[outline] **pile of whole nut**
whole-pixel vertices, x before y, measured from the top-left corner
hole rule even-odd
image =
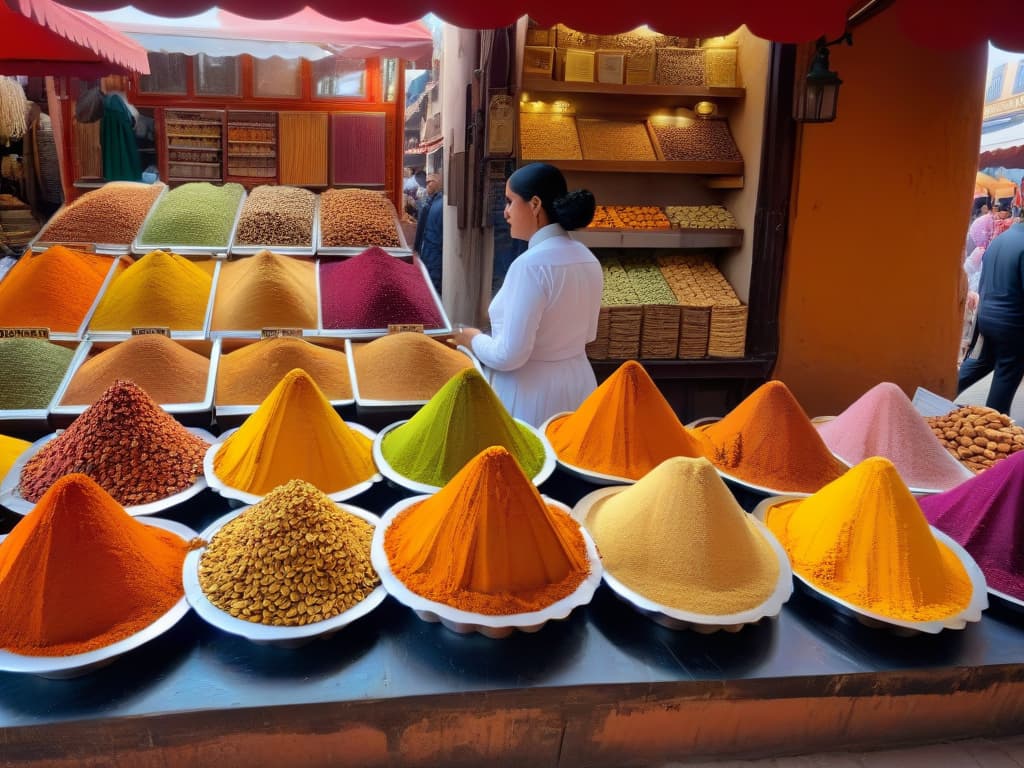
[[[1024,449],[1024,429],[1014,424],[1009,417],[993,409],[981,406],[962,406],[943,416],[925,418],[927,423],[944,447],[965,466],[977,473],[989,468],[996,462]]]
[[[582,159],[582,155],[575,116],[562,114],[530,113],[521,113],[520,118],[520,140],[523,159]]]
[[[727,121],[723,119],[685,119],[674,123],[664,123],[652,122],[655,134],[665,160],[680,161],[741,161],[742,157],[730,133]]]
[[[265,185],[252,190],[243,207],[236,232],[236,243],[246,245],[297,246],[312,246],[315,194],[305,189],[287,186]]]
[[[722,206],[718,205],[686,206],[665,206],[665,213],[674,228],[685,229],[734,229],[739,227],[734,215]]]
[[[699,48],[659,48],[657,54],[655,80],[657,84],[668,85],[695,86],[702,87],[706,84],[704,50]]]
[[[644,123],[637,121],[624,121],[592,119],[577,119],[584,160],[616,160],[655,161],[656,156]]]
[[[224,525],[211,539],[200,559],[199,580],[204,593],[213,605],[242,620],[269,625],[299,626],[331,618],[359,603],[376,588],[380,581],[369,560],[373,526],[335,505],[327,496],[305,481],[294,480],[273,490],[258,503]]]
[[[322,246],[331,247],[363,247],[367,246],[400,247],[401,243],[398,234],[394,207],[386,197],[374,191],[354,188],[328,189],[321,195],[320,221]]]

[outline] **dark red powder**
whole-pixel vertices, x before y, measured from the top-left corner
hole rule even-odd
[[[991,468],[947,492],[922,498],[919,503],[929,522],[962,545],[978,563],[990,587],[1024,601],[1024,452],[1019,452],[995,463]]]
[[[323,327],[335,329],[383,329],[390,324],[421,324],[426,328],[437,328],[442,326],[441,315],[421,269],[417,266],[390,255],[378,247],[372,247],[349,259],[340,261],[322,261],[320,265],[320,279]]]

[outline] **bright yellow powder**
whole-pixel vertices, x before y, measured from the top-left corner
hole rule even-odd
[[[229,486],[249,493],[261,495],[293,479],[305,480],[329,495],[370,479],[376,471],[371,455],[372,440],[350,428],[335,411],[311,377],[302,369],[292,369],[236,432],[226,439],[214,457],[213,463],[216,476]]]
[[[592,506],[585,524],[596,542],[606,571],[635,592],[662,605],[694,613],[716,616],[735,614],[756,608],[769,598],[777,586],[780,570],[778,557],[762,531],[740,507],[707,458],[676,457],[665,460],[636,483]]]
[[[109,285],[94,314],[89,326],[90,330],[124,330],[140,326],[165,326],[175,330],[195,330],[203,328],[212,284],[212,277],[206,269],[179,255],[161,251],[152,251],[122,273]]]
[[[912,621],[936,621],[957,614],[966,607],[972,596],[972,585],[961,562],[950,549],[936,540],[919,506],[889,460],[875,457],[866,459],[809,498],[777,504],[768,510],[766,523],[789,553],[795,571],[819,588],[854,605],[891,618]]]
[[[11,467],[17,459],[32,443],[8,436],[0,435],[0,478],[3,478],[9,472]]]

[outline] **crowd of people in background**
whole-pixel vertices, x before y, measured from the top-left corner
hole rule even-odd
[[[1016,392],[1024,376],[1024,217],[1020,208],[1014,209],[1010,202],[978,198],[975,203],[973,219],[966,237],[964,267],[968,289],[966,306],[964,358],[959,371],[958,394],[990,373],[994,374],[985,405],[1008,414]]]

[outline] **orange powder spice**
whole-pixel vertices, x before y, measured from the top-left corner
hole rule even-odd
[[[546,434],[559,459],[580,469],[637,480],[667,459],[675,456],[698,457],[704,455],[698,438],[683,426],[642,365],[634,361],[626,361],[584,401],[574,413],[554,419],[547,427]]]
[[[576,522],[569,515],[544,500],[507,449],[491,446],[476,456],[440,492],[402,511],[387,529],[384,545],[393,574],[413,592],[431,600],[469,612],[492,615],[508,615],[538,611],[573,593],[591,571],[585,541]]]
[[[181,571],[188,544],[173,533],[142,524],[133,518],[97,484],[84,474],[69,474],[56,482],[0,546],[0,647],[19,654],[35,656],[68,656],[87,652],[113,644],[147,627],[173,607],[183,595]]]
[[[716,467],[748,483],[787,492],[813,493],[843,474],[848,468],[833,456],[806,414],[786,385],[780,381],[769,381],[756,390],[720,421],[698,428],[697,433],[704,444],[704,453]]]

